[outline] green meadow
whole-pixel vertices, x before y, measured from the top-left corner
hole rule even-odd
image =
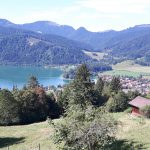
[[[130,76],[137,77],[141,75],[143,75],[143,76],[148,78],[149,76],[150,78],[150,67],[146,66],[143,66],[136,64],[132,61],[128,60],[129,61],[125,61],[112,66],[113,70],[111,71],[107,71],[102,73],[102,74],[107,75],[111,75],[126,76]]]
[[[44,122],[31,124],[30,125],[14,126],[10,126],[0,127],[0,134],[1,132],[0,141],[0,149],[4,150],[8,150],[8,146],[10,150],[38,150],[39,148],[39,143],[40,145],[40,149],[43,150],[57,150],[56,145],[52,142],[53,128],[49,125],[47,121]],[[113,145],[112,150],[120,150],[120,149],[124,150],[131,149],[132,146],[137,147],[137,150],[139,149],[139,147],[146,150],[150,150],[150,140],[149,142],[150,136],[150,120],[147,119],[134,117],[129,114],[125,113],[112,113],[113,117],[117,120],[118,120],[118,129],[116,135],[117,140],[115,144]]]

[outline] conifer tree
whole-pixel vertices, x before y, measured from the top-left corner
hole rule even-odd
[[[121,86],[120,79],[119,77],[113,77],[111,83],[110,82],[110,87],[111,91],[116,93],[120,91],[121,90]]]
[[[28,83],[28,87],[31,88],[35,88],[39,86],[39,84],[37,78],[35,76],[31,76],[29,79]]]
[[[99,77],[95,85],[95,90],[97,91],[99,95],[102,95],[102,93],[104,86],[104,82],[102,78],[100,77]]]
[[[104,149],[104,147],[112,143],[114,139],[113,136],[116,130],[116,126],[115,122],[109,115],[105,114],[99,109],[95,108],[92,104],[92,103],[95,99],[94,85],[90,80],[90,73],[86,66],[87,65],[82,65],[78,68],[76,77],[74,81],[70,85],[70,91],[68,99],[68,105],[64,117],[61,122],[56,123],[52,122],[52,124],[55,130],[54,140],[58,145],[60,149],[67,150],[82,150],[80,149],[89,150],[95,150]],[[61,148],[60,145],[64,145]]]
[[[90,72],[86,64],[83,64],[80,66],[79,67],[77,70],[77,72],[75,78],[77,80],[82,81],[86,82],[84,81],[90,81]]]

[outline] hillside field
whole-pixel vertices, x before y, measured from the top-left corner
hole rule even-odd
[[[106,53],[96,52],[92,52],[84,50],[83,49],[84,54],[85,54],[93,59],[99,60],[98,61],[103,59],[104,55],[108,55]]]
[[[113,115],[117,120],[118,118],[119,124],[117,134],[116,136],[118,140],[116,146],[117,144],[118,149],[115,150],[122,150],[132,149],[133,148],[130,148],[134,146],[133,150],[140,150],[138,149],[150,150],[150,119],[140,118],[130,115],[132,114],[122,113],[114,113]],[[120,148],[120,149],[119,148],[119,144],[123,144]]]
[[[53,133],[53,129],[50,127],[47,121],[44,122],[31,124],[31,125],[16,126],[0,127],[0,149],[5,150],[6,150],[9,145],[9,150],[38,150],[38,147],[39,143],[42,150],[57,150],[56,146],[53,143],[51,137]],[[115,113],[113,114],[112,114],[119,122],[117,134],[116,136],[118,140],[117,141],[112,149],[113,150],[121,150],[119,149],[125,150],[131,148],[133,145],[138,147],[140,145],[141,149],[150,150],[150,140],[149,142],[150,136],[150,120],[145,119],[141,118],[137,118],[125,113]]]
[[[0,149],[3,150],[7,150],[9,145],[9,150],[38,150],[39,145],[40,143],[40,148],[43,150],[56,150],[56,148],[54,144],[53,144],[51,140],[51,136],[53,132],[52,128],[50,128],[50,126],[46,120],[45,122],[37,123],[32,124],[30,125],[14,126],[0,127]]]
[[[137,77],[141,75],[143,75],[145,77],[150,77],[150,67],[146,66],[143,66],[136,64],[132,61],[128,60],[129,61],[125,61],[112,66],[113,70],[111,71],[107,71],[102,73],[102,74],[107,75],[115,75],[126,76],[130,76]]]

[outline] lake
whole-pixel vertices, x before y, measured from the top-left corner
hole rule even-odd
[[[12,89],[13,85],[17,85],[18,88],[22,88],[27,82],[30,76],[36,76],[38,79],[39,83],[45,86],[53,85],[56,86],[60,84],[61,85],[62,85],[68,82],[62,78],[62,70],[61,70],[57,68],[46,68],[42,67],[24,66],[0,66],[0,88],[3,88]]]

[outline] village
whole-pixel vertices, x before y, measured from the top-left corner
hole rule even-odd
[[[134,77],[120,76],[120,79],[123,91],[126,93],[129,91],[137,91],[141,94],[144,95],[149,93],[150,91],[150,79],[141,77],[137,78]],[[105,81],[110,82],[112,80],[113,76],[109,75],[100,75],[101,78]]]

